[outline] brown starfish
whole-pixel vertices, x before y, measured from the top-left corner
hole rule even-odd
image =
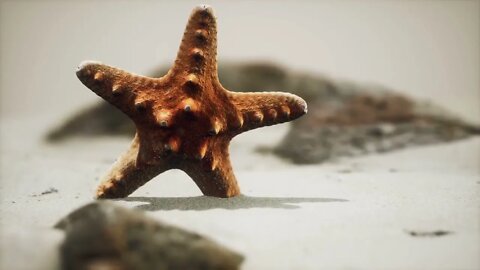
[[[208,196],[227,197],[238,195],[240,191],[230,163],[228,148],[231,138],[243,132],[260,127],[293,120],[305,114],[308,108],[304,100],[292,94],[275,92],[253,93],[235,93],[224,89],[218,80],[216,56],[216,20],[210,7],[200,6],[193,10],[186,28],[175,63],[168,73],[161,78],[150,78],[132,74],[125,71],[96,62],[82,62],[78,68],[77,75],[84,85],[128,115],[136,123],[137,133],[128,151],[120,157],[103,180],[96,193],[97,198],[117,198],[127,196],[157,175],[169,169],[180,169],[186,172],[195,182],[203,193]]]

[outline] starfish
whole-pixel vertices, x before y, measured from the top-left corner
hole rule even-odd
[[[76,73],[81,82],[95,93],[122,111],[135,123],[137,131],[129,149],[118,159],[103,179],[95,194],[97,198],[121,198],[127,196],[162,172],[171,169],[180,169],[187,173],[206,196],[231,197],[241,193],[230,163],[228,147],[233,137],[246,131],[293,120],[307,113],[307,103],[299,97],[288,93],[275,92],[239,93],[226,90],[219,81],[217,71],[217,39],[216,20],[212,8],[207,6],[199,6],[192,11],[174,64],[166,75],[160,78],[150,78],[134,74],[94,61],[85,61],[80,64]]]

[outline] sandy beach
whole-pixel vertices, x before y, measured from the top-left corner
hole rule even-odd
[[[204,235],[244,255],[243,269],[480,269],[480,138],[476,137],[451,143],[404,149],[394,152],[334,160],[323,164],[298,166],[272,155],[257,151],[258,147],[274,147],[288,131],[288,123],[245,133],[235,138],[230,147],[232,163],[242,192],[241,196],[229,199],[204,197],[196,185],[185,173],[175,170],[160,175],[124,199],[114,200],[116,204],[145,211],[151,217]],[[175,4],[143,2],[49,1],[6,1],[1,3],[0,16],[1,57],[0,146],[0,269],[56,269],[59,264],[58,246],[64,234],[52,228],[55,223],[73,210],[91,201],[100,178],[129,144],[130,139],[105,137],[90,139],[77,138],[60,144],[46,144],[44,135],[73,113],[99,99],[79,82],[74,71],[80,60],[95,59],[138,73],[146,74],[159,64],[173,61],[189,10],[198,3],[190,1]],[[253,2],[239,3],[235,6],[207,0],[215,8],[219,23],[219,58],[238,60],[266,59],[280,62],[293,69],[386,85],[413,97],[429,100],[474,123],[480,122],[479,3],[474,1],[364,2],[286,2],[273,8],[274,2],[258,3],[253,10]]]
[[[479,175],[480,139],[476,138],[445,145],[424,147],[327,163],[322,165],[294,166],[272,156],[258,154],[255,147],[273,145],[288,128],[284,125],[256,131],[238,137],[231,146],[231,154],[243,195],[232,199],[205,198],[187,175],[180,171],[170,171],[159,176],[135,192],[128,198],[117,200],[118,204],[146,211],[150,215],[163,221],[201,233],[245,255],[244,269],[453,269],[477,269],[479,265],[480,238],[478,213],[480,179]],[[52,263],[42,255],[50,248],[49,254],[54,254],[55,246],[63,237],[51,227],[61,218],[74,209],[92,201],[94,188],[98,185],[98,177],[109,167],[113,160],[129,144],[127,139],[76,140],[61,146],[45,146],[26,131],[36,124],[2,121],[2,146],[1,173],[1,222],[2,232],[8,241],[2,243],[3,264],[17,265],[17,250],[33,253],[32,257],[45,264]],[[440,237],[413,237],[410,232],[432,232],[440,230],[451,233]],[[36,241],[44,248],[31,250],[30,244]],[[30,260],[24,269],[39,269]],[[5,130],[16,130],[22,135],[3,132]],[[41,195],[52,188],[58,191]]]

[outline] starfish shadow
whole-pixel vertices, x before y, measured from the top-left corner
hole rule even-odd
[[[339,202],[349,202],[345,199],[333,198],[320,198],[286,197],[257,197],[241,195],[227,199],[204,196],[190,197],[129,197],[117,200],[132,202],[145,202],[146,204],[136,206],[136,208],[147,211],[170,210],[197,210],[197,211],[213,209],[223,209],[232,210],[239,209],[268,208],[295,209],[301,207],[295,204],[304,203],[316,203]]]

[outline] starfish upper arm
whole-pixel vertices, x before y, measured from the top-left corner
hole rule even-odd
[[[307,111],[307,104],[303,99],[295,95],[288,93],[278,92],[238,93],[230,92],[230,99],[239,112],[240,113],[239,117],[243,124],[241,125],[240,132],[262,127],[290,121],[304,115]]]
[[[217,70],[216,56],[217,52],[217,29],[215,16],[211,7],[205,6],[199,6],[194,9],[191,14],[186,27],[174,65],[172,68],[172,73],[177,73],[187,71],[198,75],[205,74],[212,74],[216,76]]]
[[[98,95],[130,116],[134,116],[138,110],[141,110],[144,106],[145,101],[142,97],[142,92],[146,92],[146,90],[154,87],[160,84],[161,79],[155,79],[133,74],[120,69],[97,62],[91,61],[85,61],[80,64],[77,70],[77,76],[82,82],[86,86]]]

